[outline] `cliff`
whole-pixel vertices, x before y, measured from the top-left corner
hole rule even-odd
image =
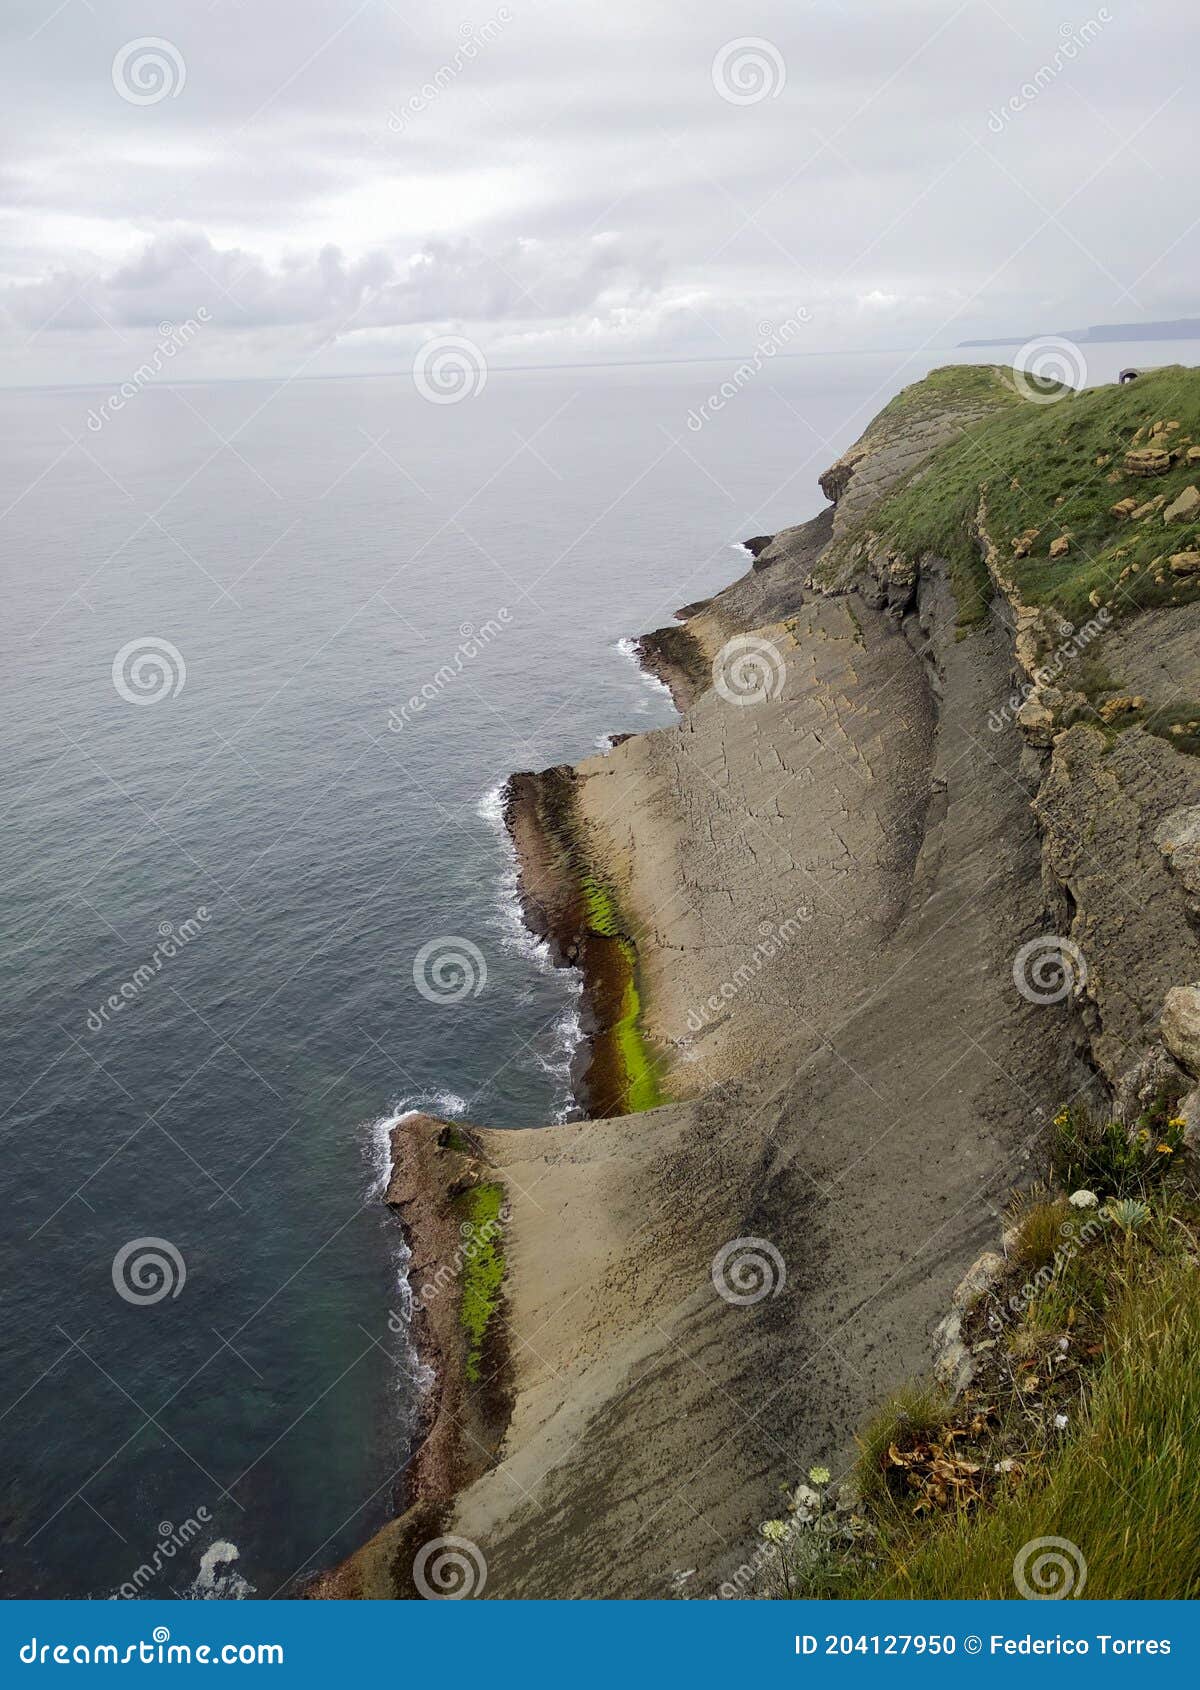
[[[1048,1121],[1063,1100],[1143,1096],[1168,1073],[1193,1087],[1200,1050],[1197,845],[1200,829],[1200,531],[1190,497],[1200,448],[1200,374],[1168,370],[1119,390],[1030,396],[1002,369],[940,370],[898,397],[821,481],[833,508],[763,543],[745,577],[642,642],[643,658],[672,684],[682,719],[569,768],[519,778],[508,794],[528,916],[564,959],[585,965],[590,1043],[581,1082],[593,1119],[507,1133],[472,1127],[465,1176],[436,1124],[414,1128],[429,1156],[408,1222],[432,1240],[448,1177],[504,1190],[503,1281],[486,1372],[465,1382],[462,1340],[446,1336],[430,1413],[452,1453],[419,1488],[416,1507],[326,1581],[321,1595],[414,1595],[413,1558],[432,1537],[466,1540],[485,1565],[489,1597],[711,1596],[738,1564],[801,1462],[844,1463],[858,1427],[892,1389],[928,1365],[935,1329],[966,1266],[997,1236],[999,1209],[1036,1166]]]

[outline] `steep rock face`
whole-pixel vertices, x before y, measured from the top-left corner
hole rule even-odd
[[[857,541],[875,506],[941,448],[958,437],[1000,405],[1012,402],[1013,392],[999,371],[975,367],[949,368],[902,391],[868,427],[861,438],[818,477],[822,490],[833,505],[827,543],[820,558],[823,580],[832,580],[861,563],[863,553]],[[809,542],[809,524],[783,530],[756,553],[756,568],[764,569],[783,560],[794,564]]]
[[[1111,744],[1096,727],[1079,724],[1057,736],[1035,809],[1044,833],[1049,892],[1063,914],[1057,930],[1078,945],[1086,971],[1084,998],[1094,1058],[1114,1087],[1150,1041],[1166,993],[1173,985],[1200,977],[1200,941],[1188,917],[1186,892],[1172,872],[1157,837],[1164,821],[1182,807],[1200,804],[1200,766],[1159,739],[1133,727]]]
[[[1164,998],[1176,1046],[1192,1024],[1170,990],[1200,978],[1186,884],[1163,842],[1200,801],[1195,764],[1140,728],[1118,735],[1064,720],[1064,693],[1040,688],[1041,732],[1000,713],[1017,683],[1034,684],[1048,629],[991,556],[997,594],[986,622],[962,640],[946,568],[936,557],[875,559],[854,579],[841,535],[858,534],[883,490],[978,417],[979,394],[910,394],[907,423],[887,412],[827,478],[838,507],[760,547],[753,570],[686,620],[686,646],[658,641],[657,660],[686,712],[679,723],[575,766],[580,870],[605,885],[635,941],[645,1001],[639,1024],[673,1101],[643,1114],[473,1137],[511,1203],[507,1288],[513,1411],[497,1460],[450,1499],[436,1526],[476,1544],[488,1565],[487,1594],[508,1597],[710,1596],[753,1553],[755,1528],[807,1460],[837,1468],[852,1453],[854,1433],[889,1390],[929,1365],[935,1331],[967,1266],[997,1237],[999,1212],[1063,1098],[1091,1097],[1102,1108],[1118,1078],[1174,1070],[1157,1037]],[[1076,945],[1087,970],[1078,990],[1042,990],[1026,958],[1049,938]],[[402,1590],[417,1529],[408,1519],[363,1554]],[[728,645],[753,641],[768,680],[750,700],[730,686]],[[835,598],[813,591],[835,552]]]

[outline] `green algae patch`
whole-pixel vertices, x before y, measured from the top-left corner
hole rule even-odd
[[[498,1308],[506,1267],[502,1243],[503,1187],[497,1183],[484,1183],[467,1190],[456,1199],[455,1208],[460,1218],[464,1238],[460,1314],[467,1345],[465,1376],[470,1384],[480,1383],[485,1341],[490,1324]]]
[[[589,931],[608,941],[615,951],[617,963],[615,987],[618,994],[616,1013],[605,1031],[618,1072],[616,1077],[622,1104],[621,1112],[635,1113],[653,1109],[665,1100],[640,1024],[641,998],[637,980],[637,947],[622,930],[618,909],[611,892],[590,872],[580,876],[580,890]]]

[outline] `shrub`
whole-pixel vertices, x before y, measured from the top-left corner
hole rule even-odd
[[[1133,1126],[1118,1118],[1099,1117],[1084,1105],[1065,1106],[1054,1118],[1051,1151],[1053,1177],[1069,1192],[1081,1187],[1091,1189],[1101,1198],[1139,1198],[1173,1174],[1183,1140],[1183,1121],[1166,1113],[1167,1104],[1156,1102]]]

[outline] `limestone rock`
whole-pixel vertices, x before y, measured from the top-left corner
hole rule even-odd
[[[1049,746],[1053,741],[1054,718],[1052,711],[1033,697],[1025,701],[1016,712],[1016,721],[1027,739],[1031,744],[1039,746]]]
[[[1200,985],[1175,986],[1167,993],[1162,1012],[1160,1030],[1163,1043],[1180,1064],[1195,1076],[1200,1077]]]
[[[1183,1143],[1195,1155],[1200,1148],[1200,1086],[1186,1095],[1179,1104],[1177,1112],[1184,1122]]]
[[[1186,523],[1195,521],[1200,514],[1200,490],[1193,484],[1183,490],[1173,502],[1167,506],[1163,513],[1164,525],[1176,522]]]
[[[1070,550],[1070,536],[1062,535],[1052,541],[1049,554],[1052,559],[1060,558],[1068,554]]]
[[[1200,445],[1192,445],[1187,448],[1186,455],[1186,463],[1190,466],[1194,466],[1200,463]]]
[[[1119,521],[1129,520],[1138,506],[1138,501],[1131,497],[1127,497],[1110,507],[1110,514]]]
[[[972,1265],[957,1286],[952,1299],[953,1308],[966,1313],[997,1282],[1005,1267],[1004,1258],[996,1251],[985,1251]]]
[[[1200,805],[1176,809],[1166,817],[1156,830],[1155,839],[1187,898],[1190,913],[1200,917]]]
[[[1117,695],[1101,705],[1098,711],[1101,720],[1109,724],[1120,716],[1145,709],[1148,701],[1143,695]]]
[[[1124,461],[1124,468],[1128,474],[1138,477],[1152,477],[1166,473],[1170,467],[1170,452],[1161,447],[1140,447],[1127,450]]]
[[[1169,566],[1174,575],[1189,575],[1200,572],[1200,551],[1186,551],[1170,555]]]
[[[934,1350],[933,1373],[935,1380],[954,1396],[958,1396],[970,1384],[974,1371],[974,1364],[961,1336],[961,1315],[953,1310],[936,1327],[934,1335]]]

